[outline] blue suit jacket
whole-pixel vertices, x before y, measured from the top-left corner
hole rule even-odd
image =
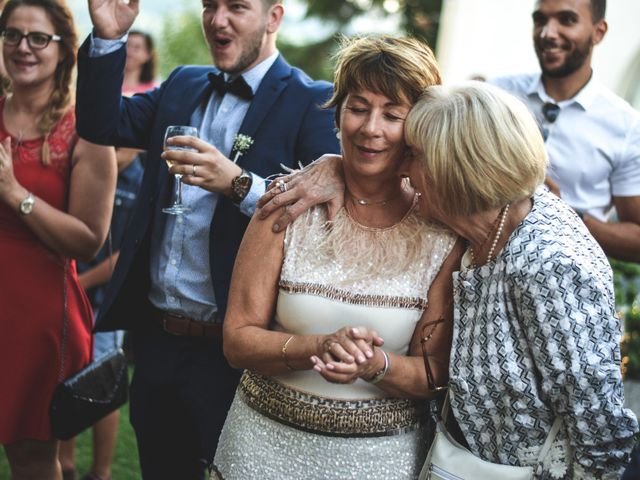
[[[140,148],[148,151],[144,177],[134,213],[96,325],[96,330],[130,329],[143,328],[148,320],[151,306],[148,299],[150,281],[149,266],[151,228],[155,209],[167,205],[170,174],[161,158],[164,131],[168,125],[189,124],[192,113],[209,98],[210,85],[206,75],[215,68],[190,66],[177,68],[161,86],[151,92],[129,98],[120,96],[126,52],[124,47],[103,57],[90,58],[88,38],[78,53],[77,128],[81,137],[98,144]],[[339,147],[334,130],[334,110],[322,110],[319,106],[331,96],[330,83],[313,81],[304,72],[288,65],[280,55],[262,80],[239,131],[254,139],[254,144],[238,161],[242,167],[263,177],[281,171],[280,163],[295,168],[299,161],[306,164],[325,153],[338,153]],[[233,265],[243,235],[249,220],[229,198],[220,195],[210,228],[210,271],[219,313],[224,316]]]

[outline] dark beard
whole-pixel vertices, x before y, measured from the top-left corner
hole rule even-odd
[[[545,68],[540,51],[536,47],[536,51],[541,69],[544,75],[551,78],[563,78],[572,74],[581,68],[584,64],[592,49],[592,37],[588,37],[590,38],[581,45],[577,45],[573,52],[569,55],[561,66],[554,69]]]
[[[266,31],[266,22],[262,29],[255,32],[245,50],[242,51],[240,57],[236,63],[227,73],[233,74],[242,72],[246,70],[258,57],[262,48],[263,39]]]

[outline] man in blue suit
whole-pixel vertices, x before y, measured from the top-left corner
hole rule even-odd
[[[139,11],[139,0],[89,0],[94,31],[80,49],[77,101],[77,124],[80,135],[97,143],[145,149],[149,155],[136,207],[97,325],[97,330],[132,329],[136,365],[131,387],[131,422],[136,432],[144,479],[201,479],[215,452],[218,438],[240,374],[228,366],[222,354],[221,331],[235,255],[257,199],[265,190],[265,177],[281,171],[280,163],[293,168],[300,162],[307,163],[324,153],[339,151],[333,127],[334,112],[319,107],[331,96],[331,86],[325,82],[315,82],[299,70],[288,65],[276,49],[276,34],[285,11],[280,0],[202,0],[203,30],[216,67],[178,67],[158,89],[130,98],[121,98],[126,35]],[[163,152],[163,134],[169,124],[198,126],[200,139],[178,137],[176,144],[193,147],[197,151]],[[167,215],[161,210],[170,204],[174,178],[170,173],[185,173],[183,201],[192,211],[181,215]],[[254,144],[242,151],[232,149],[237,132],[249,136]],[[176,162],[169,173],[161,155]]]

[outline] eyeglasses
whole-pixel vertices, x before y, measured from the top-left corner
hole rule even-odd
[[[444,318],[440,318],[437,320],[425,323],[422,329],[422,335],[420,340],[427,379],[427,386],[430,391],[435,392],[446,390],[449,386],[438,386],[436,385],[428,354],[426,348],[426,344],[431,338],[438,324],[442,323],[446,320]],[[427,331],[428,327],[431,330]]]
[[[53,35],[41,32],[31,32],[24,34],[16,29],[10,28],[5,30],[1,33],[5,45],[16,46],[20,44],[23,38],[26,38],[30,48],[38,50],[46,48],[51,41],[61,41],[61,37],[57,35]]]
[[[545,102],[542,107],[542,114],[544,118],[548,124],[553,124],[557,119],[560,113],[560,108],[557,104],[550,102]],[[541,128],[544,141],[546,141],[549,135],[550,131],[549,127],[542,125]]]

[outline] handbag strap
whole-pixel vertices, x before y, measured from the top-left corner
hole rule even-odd
[[[114,274],[115,266],[113,260],[113,250],[112,233],[112,229],[110,224],[109,228],[107,240],[108,249],[107,256],[108,254],[109,274],[109,282]],[[118,332],[114,331],[113,336],[114,349],[116,350],[120,347],[118,344]],[[112,214],[115,215],[115,212]],[[112,220],[113,223],[113,217]]]
[[[541,463],[548,453],[562,425],[562,419],[559,415],[555,419],[553,424],[542,447],[538,458],[538,462]]]
[[[558,416],[557,415],[541,449],[540,450],[537,462],[540,470],[542,462],[549,452],[554,441],[562,425],[562,417]],[[444,400],[441,412],[441,419],[445,424],[449,413],[450,407],[450,390],[447,390]]]
[[[446,420],[448,417],[450,406],[450,391],[448,388],[444,399],[442,408],[441,413],[441,420],[446,423]]]
[[[68,267],[68,259],[63,258],[64,265],[63,270],[63,313],[61,334],[60,363],[58,374],[58,381],[60,382],[64,379],[65,359],[67,343],[68,325],[68,293],[67,289]]]

